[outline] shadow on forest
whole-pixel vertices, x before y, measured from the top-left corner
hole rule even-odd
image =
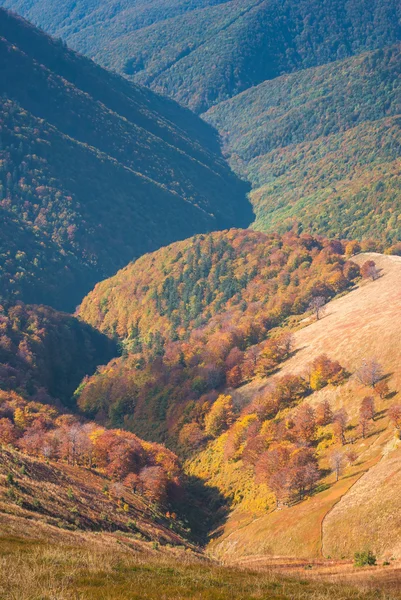
[[[222,529],[222,525],[226,522],[230,509],[230,500],[223,496],[217,487],[206,485],[204,480],[195,476],[186,476],[186,493],[179,506],[180,514],[185,517],[191,530],[191,537],[193,541],[200,545],[204,545],[208,542],[209,538],[212,533],[214,538],[222,534],[216,533],[217,528]]]

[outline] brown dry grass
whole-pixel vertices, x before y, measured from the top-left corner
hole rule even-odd
[[[159,551],[151,553],[133,551],[127,544],[112,548],[101,537],[95,542],[91,540],[79,547],[62,544],[28,542],[22,539],[0,537],[0,599],[5,600],[196,600],[397,600],[401,598],[395,588],[381,591],[376,589],[362,590],[356,586],[344,583],[334,585],[323,581],[314,581],[298,574],[289,577],[270,569],[229,568],[199,560],[190,553],[175,551],[175,555]]]
[[[157,541],[164,544],[181,545],[186,544],[181,534],[180,527],[174,522],[171,529],[169,520],[155,507],[146,502],[140,495],[132,494],[127,488],[122,488],[123,500],[113,490],[112,482],[98,473],[82,468],[74,467],[61,463],[46,463],[42,460],[33,458],[14,450],[7,450],[3,448],[0,452],[0,534],[4,531],[4,527],[11,527],[15,521],[8,516],[14,516],[30,530],[39,532],[45,527],[47,536],[50,530],[45,526],[50,526],[53,531],[112,531],[119,530],[130,533],[139,541]],[[12,484],[7,478],[12,475]]]
[[[316,559],[311,560],[281,557],[275,558],[268,558],[264,556],[248,556],[229,561],[229,565],[264,572],[279,574],[296,578],[305,578],[310,581],[325,582],[341,586],[350,585],[364,591],[375,591],[378,595],[380,591],[398,597],[401,593],[401,560],[392,560],[388,566],[378,562],[377,566],[367,567],[355,567],[352,561],[348,560]]]

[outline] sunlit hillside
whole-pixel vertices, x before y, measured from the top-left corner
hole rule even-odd
[[[304,231],[354,239],[373,238],[390,244],[399,241],[400,156],[399,133],[401,108],[400,95],[401,46],[394,46],[267,81],[209,110],[204,117],[220,131],[231,166],[252,183],[251,199],[256,215],[255,228],[264,231],[285,231],[297,224]]]
[[[83,300],[78,312],[80,318],[112,338],[120,340],[123,355],[103,367],[92,377],[83,381],[76,394],[78,405],[84,413],[114,426],[125,426],[143,437],[175,444],[183,426],[195,423],[202,428],[203,419],[220,392],[227,386],[236,386],[253,379],[259,371],[268,372],[274,371],[290,351],[285,333],[287,328],[301,319],[314,297],[331,298],[352,288],[360,274],[357,265],[343,255],[344,247],[340,242],[303,235],[267,235],[249,230],[231,230],[193,237],[142,257],[100,284]]]
[[[381,276],[374,281],[362,282],[354,291],[329,303],[325,315],[317,322],[305,321],[304,327],[295,333],[294,355],[282,365],[279,373],[268,379],[262,378],[236,390],[234,397],[246,406],[270,388],[275,379],[291,374],[306,374],[315,358],[324,353],[344,366],[350,376],[341,385],[326,385],[301,401],[316,409],[324,401],[328,401],[333,412],[344,409],[349,418],[344,434],[344,444],[338,438],[332,424],[318,429],[315,444],[318,461],[324,475],[314,493],[305,495],[305,499],[276,508],[276,502],[264,486],[256,487],[241,459],[232,460],[226,467],[224,456],[227,433],[191,460],[187,466],[189,472],[209,478],[210,484],[218,487],[233,498],[234,511],[211,544],[212,552],[228,560],[244,555],[350,558],[354,553],[369,548],[387,561],[400,555],[399,537],[401,530],[398,508],[401,480],[399,465],[399,442],[394,423],[389,417],[392,406],[400,403],[401,375],[398,360],[400,349],[400,325],[398,317],[398,307],[401,288],[401,258],[366,253],[353,259],[360,264],[368,259],[376,262]],[[381,379],[389,387],[382,392],[360,381],[360,367],[374,359],[381,365]],[[360,402],[367,396],[374,398],[375,415],[363,437],[360,427]],[[337,481],[331,462],[333,451],[339,451],[344,457],[354,455],[344,461]],[[277,414],[276,420],[288,418],[288,410]]]

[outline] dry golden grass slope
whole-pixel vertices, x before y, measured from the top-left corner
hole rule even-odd
[[[1,448],[0,453],[0,542],[5,537],[20,536],[32,541],[62,541],[76,545],[85,539],[95,539],[99,536],[107,538],[112,545],[116,543],[116,535],[122,536],[131,546],[139,548],[157,545],[165,547],[192,547],[183,539],[181,526],[167,518],[159,509],[128,489],[112,482],[100,474],[82,467],[75,467],[62,463],[46,462],[42,460],[30,457],[18,451]]]
[[[306,401],[313,405],[327,398],[335,410],[344,406],[352,419],[345,450],[354,449],[359,457],[356,463],[347,469],[337,483],[333,474],[325,476],[323,490],[299,504],[277,510],[271,505],[267,512],[256,514],[240,503],[210,545],[211,553],[228,561],[247,556],[274,556],[351,558],[356,551],[371,549],[382,559],[401,558],[401,513],[398,508],[401,495],[401,450],[394,436],[394,429],[387,418],[387,410],[390,405],[401,402],[401,367],[399,360],[401,353],[401,257],[367,253],[353,258],[360,264],[369,259],[374,259],[380,270],[380,278],[375,281],[363,281],[358,288],[328,304],[326,315],[320,321],[308,323],[295,334],[296,351],[293,357],[284,364],[279,374],[304,372],[307,364],[322,353],[338,360],[352,375],[344,385],[336,387],[329,386],[308,397]],[[361,399],[372,391],[361,384],[354,374],[364,359],[377,358],[383,366],[391,392],[390,397],[381,400],[376,394],[377,417],[368,438],[363,439],[357,434],[358,413]],[[258,380],[236,391],[247,401],[259,390],[268,384],[269,380]],[[320,466],[327,469],[330,447],[319,450]],[[217,475],[212,473],[209,480],[215,484]]]

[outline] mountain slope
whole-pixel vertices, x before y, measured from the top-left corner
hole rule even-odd
[[[39,401],[69,405],[73,404],[72,397],[76,387],[84,377],[92,374],[99,364],[103,364],[117,354],[117,345],[96,330],[71,315],[58,312],[48,307],[24,305],[20,303],[14,306],[0,307],[0,389],[15,391],[25,396]]]
[[[373,258],[380,272],[380,278],[371,282],[365,282],[343,297],[329,302],[325,317],[294,333],[294,355],[281,366],[279,375],[257,381],[236,390],[237,401],[247,405],[264,393],[278,376],[305,374],[311,362],[323,352],[345,366],[351,377],[341,385],[328,385],[317,391],[302,401],[315,408],[324,400],[330,403],[333,411],[345,408],[349,416],[345,445],[341,447],[332,436],[331,426],[319,429],[316,445],[319,463],[324,475],[322,483],[306,501],[292,503],[277,510],[263,487],[252,489],[255,496],[268,502],[267,509],[249,501],[247,490],[250,481],[241,459],[233,462],[225,472],[218,470],[227,434],[223,435],[214,445],[189,461],[187,468],[191,474],[202,474],[211,485],[237,492],[235,510],[211,545],[214,552],[227,560],[245,556],[281,556],[351,558],[355,552],[369,548],[381,558],[400,557],[399,539],[401,524],[397,507],[401,483],[399,471],[399,437],[388,417],[388,408],[400,402],[401,376],[398,360],[400,348],[400,329],[398,317],[398,299],[401,287],[401,258],[369,253],[352,258],[360,264]],[[377,391],[361,383],[356,374],[363,362],[374,358],[379,361],[390,392],[381,398]],[[376,406],[376,416],[369,429],[369,434],[363,439],[358,425],[360,405],[363,398],[372,395]],[[346,464],[338,482],[330,468],[329,457],[334,448],[345,455],[351,450],[356,456],[352,463]]]
[[[216,135],[210,127],[186,110],[101,69],[88,60],[74,53],[20,19],[0,8],[0,90],[4,98],[1,109],[0,189],[1,209],[7,224],[3,236],[14,239],[17,252],[4,243],[2,266],[5,295],[31,302],[43,301],[46,289],[48,303],[70,310],[93,284],[144,252],[192,234],[234,224],[247,225],[251,218],[251,210],[245,198],[246,187],[232,174],[220,155]],[[28,257],[29,266],[23,253],[28,245],[34,250]]]
[[[225,140],[225,150],[234,169],[252,182],[251,198],[256,215],[255,229],[283,231],[298,223],[304,231],[335,236],[364,239],[370,236],[391,243],[400,239],[398,216],[400,209],[400,184],[399,171],[401,151],[399,146],[401,104],[400,95],[401,45],[395,45],[373,52],[265,82],[210,110],[205,118],[220,130]]]
[[[182,429],[193,421],[197,423],[199,437],[204,436],[198,427],[218,395],[233,378],[246,381],[253,379],[258,369],[274,370],[288,353],[287,343],[282,339],[265,365],[262,358],[271,338],[277,338],[307,310],[310,300],[316,296],[333,297],[351,287],[360,270],[344,259],[342,243],[322,239],[288,234],[284,237],[251,231],[231,230],[197,236],[142,257],[106,281],[99,283],[83,301],[79,309],[79,317],[109,336],[120,340],[123,350],[122,357],[112,361],[77,389],[78,404],[83,412],[112,426],[127,427],[142,437],[167,442],[175,449]]]
[[[170,330],[168,300],[173,297],[173,280],[180,281],[179,296],[184,302],[191,269],[196,273],[197,255],[206,261],[205,247],[191,243],[192,254],[180,243],[140,260],[150,263],[135,276],[135,264],[98,286],[81,307],[83,317],[110,334],[122,337],[125,353],[80,386],[78,405],[89,415],[123,416],[124,425],[150,439],[164,439],[186,457],[185,470],[190,477],[199,478],[225,498],[232,511],[212,537],[210,551],[227,562],[242,556],[278,556],[352,558],[353,553],[370,547],[382,559],[399,556],[398,534],[401,523],[395,508],[401,485],[397,464],[399,441],[389,417],[389,407],[399,404],[401,373],[398,363],[400,332],[397,314],[401,280],[401,258],[365,252],[346,262],[340,254],[344,246],[303,236],[273,237],[276,246],[266,252],[268,237],[252,232],[228,232],[224,237],[234,249],[232,281],[253,262],[257,274],[242,291],[244,317],[237,312],[235,299],[217,307],[211,298],[206,322],[188,324],[191,332],[186,338],[174,317],[175,329]],[[277,507],[282,491],[263,471],[266,454],[278,450],[292,453],[295,463],[294,493]],[[316,410],[323,401],[328,401],[333,414],[344,408],[347,413],[343,444],[333,420],[314,428],[304,439],[298,415],[304,410]],[[353,273],[354,280],[336,290],[348,292],[328,302],[324,316],[318,320],[304,313],[310,299],[322,294],[330,299],[330,285],[339,280],[340,273]],[[389,388],[371,387],[356,375],[365,363],[374,359],[380,362],[380,381]],[[364,397],[374,397],[375,418],[367,424],[367,434],[361,434],[360,407]],[[380,275],[373,281],[361,278],[353,290],[348,289],[359,278],[359,267],[373,259]],[[323,379],[314,362],[322,357],[332,370],[340,368],[339,377]],[[332,452],[340,452],[343,463],[338,482],[331,466]],[[290,351],[274,358],[289,331],[293,336]],[[272,314],[268,288],[277,285],[274,298],[282,298]],[[180,260],[191,266],[186,275],[180,277]],[[356,506],[366,500],[367,510],[360,517]],[[154,340],[146,339],[150,321],[153,325]],[[300,479],[304,466],[313,483]],[[247,329],[247,315],[252,315],[253,331]],[[213,234],[214,250],[218,255],[217,234]],[[149,313],[140,318],[141,307],[146,306]],[[381,483],[373,494],[372,484],[377,479]],[[307,265],[309,251],[313,261]],[[158,276],[159,260],[163,270]],[[180,301],[175,310],[180,314]]]
[[[66,2],[61,9],[55,0],[2,0],[2,5],[16,10],[48,31],[65,39],[75,48],[94,58],[101,63],[178,100],[198,112],[202,112],[210,106],[265,80],[298,70],[325,63],[393,43],[400,39],[400,8],[397,0],[324,0],[304,0],[297,2],[289,0],[198,0],[189,3],[182,0],[144,0],[133,3],[113,0]]]

